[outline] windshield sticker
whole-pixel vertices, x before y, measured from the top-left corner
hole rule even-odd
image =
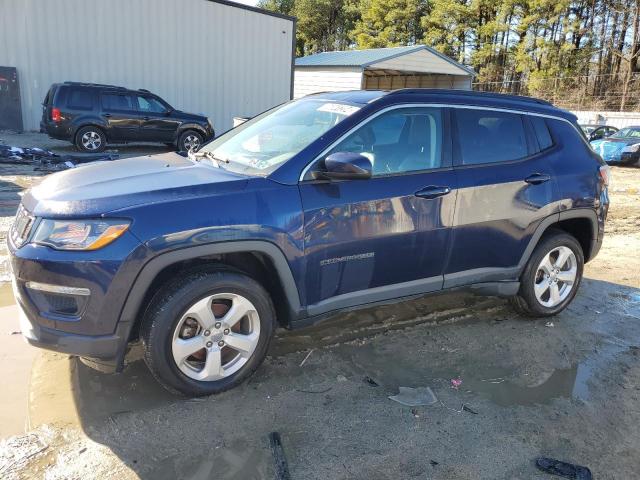
[[[318,111],[333,113],[348,116],[358,111],[360,108],[355,106],[343,104],[333,103],[327,103],[320,106],[317,110]]]

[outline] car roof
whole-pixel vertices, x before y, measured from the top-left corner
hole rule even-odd
[[[146,89],[131,89],[124,87],[113,85],[82,82],[66,81],[60,84],[53,84],[60,87],[62,85],[67,86],[87,88],[94,88],[108,90],[115,90],[121,92],[131,92],[152,93]]]
[[[470,104],[480,106],[529,111],[566,118],[572,121],[576,120],[576,116],[567,111],[557,108],[547,101],[531,97],[484,92],[460,90],[418,88],[417,89],[379,90],[360,90],[337,92],[323,92],[308,96],[314,98],[353,103],[362,105],[384,100],[388,104],[401,103],[406,103],[414,101],[450,104]]]

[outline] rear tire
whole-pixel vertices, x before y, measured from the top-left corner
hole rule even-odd
[[[92,126],[87,126],[79,129],[76,134],[75,140],[75,144],[78,150],[85,153],[98,153],[105,150],[107,143],[107,139],[105,134],[100,128]]]
[[[560,230],[553,229],[545,234],[533,252],[521,276],[521,285],[518,295],[509,299],[515,310],[524,315],[534,317],[546,317],[558,314],[570,304],[576,294],[582,279],[584,263],[584,257],[581,245],[574,237]]]
[[[155,378],[169,391],[189,396],[202,396],[220,393],[236,386],[248,378],[260,365],[265,357],[275,329],[275,314],[273,305],[267,291],[255,280],[241,273],[223,270],[219,271],[196,271],[175,280],[160,290],[153,299],[143,318],[140,334],[144,350],[144,359]]]

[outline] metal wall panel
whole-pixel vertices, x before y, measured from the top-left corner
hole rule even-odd
[[[68,80],[112,84],[133,88],[146,88],[162,97],[177,109],[195,113],[203,113],[212,118],[217,134],[231,128],[233,116],[249,117],[289,99],[292,91],[291,87],[294,22],[289,18],[282,18],[207,0],[0,0],[0,65],[15,65],[21,78],[24,129],[38,130],[42,103],[50,84]]]

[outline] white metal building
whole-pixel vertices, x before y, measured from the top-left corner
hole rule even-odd
[[[42,102],[51,83],[74,81],[110,84],[136,89],[145,88],[162,97],[175,108],[194,113],[204,113],[212,119],[217,134],[231,128],[234,116],[250,117],[292,97],[293,63],[295,56],[295,18],[281,15],[227,1],[204,0],[0,0],[0,65],[18,68],[24,130],[39,130]]]
[[[296,59],[295,67],[294,98],[324,91],[341,91],[359,89],[437,88],[471,89],[471,83],[475,74],[472,69],[461,64],[425,45],[416,46],[328,52],[320,53]]]

